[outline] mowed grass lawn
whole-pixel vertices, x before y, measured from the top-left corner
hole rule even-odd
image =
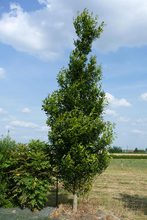
[[[100,209],[107,211],[111,211],[118,216],[122,217],[123,219],[136,220],[147,220],[147,159],[112,159],[111,163],[105,172],[98,177],[96,179],[93,186],[92,190],[89,194],[89,201],[87,201],[90,207],[88,207],[94,211]],[[80,204],[82,207],[82,199]]]

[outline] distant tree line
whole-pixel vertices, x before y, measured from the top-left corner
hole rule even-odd
[[[143,153],[141,154],[146,153],[147,153],[147,147],[146,149],[142,149],[136,148],[132,150],[133,149],[126,149],[128,150],[124,149],[123,149],[119,146],[114,146],[109,148],[109,153],[141,153],[139,154]]]
[[[123,151],[121,147],[114,146],[109,148],[109,153],[122,153]]]

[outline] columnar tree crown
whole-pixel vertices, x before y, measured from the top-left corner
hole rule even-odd
[[[108,161],[107,148],[112,141],[113,134],[111,122],[105,122],[103,118],[103,114],[106,103],[105,93],[102,89],[101,81],[102,77],[101,66],[97,64],[96,57],[91,55],[90,54],[93,41],[100,37],[103,30],[104,23],[98,24],[98,18],[96,18],[85,9],[82,13],[77,16],[73,23],[74,25],[77,38],[74,42],[75,47],[70,56],[68,67],[61,70],[58,75],[57,78],[59,88],[45,99],[43,103],[43,109],[46,113],[47,117],[47,124],[50,128],[49,134],[50,150],[53,159],[53,163],[57,165],[59,173],[63,181],[66,188],[74,194],[78,194],[87,191],[89,188],[91,181],[96,174],[100,174],[108,165]]]

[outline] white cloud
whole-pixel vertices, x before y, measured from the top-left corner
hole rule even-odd
[[[45,5],[50,1],[46,0],[39,0],[37,1],[41,4],[45,4]]]
[[[15,120],[13,121],[11,121],[10,124],[11,126],[18,127],[31,128],[38,128],[38,125],[34,123],[30,122]]]
[[[63,47],[67,48],[69,45],[69,41],[72,39],[70,29],[68,24],[69,22],[65,20],[65,16],[68,17],[70,16],[70,11],[58,4],[58,9],[56,6],[51,9],[45,7],[37,11],[31,12],[24,12],[20,5],[14,3],[10,5],[10,10],[8,13],[4,13],[1,17],[0,22],[0,41],[11,46],[17,50],[29,53],[29,54],[37,56],[43,59],[53,59],[57,57],[62,50],[63,52]]]
[[[6,125],[5,128],[7,130],[14,130],[15,128],[14,127],[10,125]]]
[[[147,93],[143,93],[142,95],[141,93],[141,98],[143,101],[147,101]]]
[[[100,11],[100,17],[104,17],[103,18],[106,24],[105,30],[103,34],[103,36],[100,40],[99,45],[100,46],[102,50],[110,51],[114,51],[122,47],[140,47],[146,45],[147,45],[147,33],[146,29],[147,11],[147,1],[145,0],[128,0],[130,1],[125,0],[121,1],[115,0],[110,0],[109,2],[106,0],[100,1],[101,2],[97,4],[98,14]]]
[[[37,1],[41,4],[47,5],[45,6],[50,7],[51,6],[50,1],[51,0],[39,0]]]
[[[106,109],[105,112],[106,115],[109,116],[115,117],[115,122],[124,123],[126,123],[130,121],[130,118],[119,115],[119,113],[114,110],[110,109]]]
[[[6,72],[4,68],[0,67],[0,79],[2,79],[6,77]]]
[[[147,134],[143,131],[138,129],[134,129],[133,128],[132,133],[142,135]]]
[[[105,112],[106,115],[113,116],[117,116],[117,115],[116,111],[110,109],[106,109]]]
[[[21,111],[24,113],[30,113],[32,111],[27,107],[23,108]]]
[[[19,5],[15,4],[11,4],[10,7],[10,12],[8,13],[3,14],[1,19],[0,22],[0,33],[1,33],[0,37],[0,41],[11,46],[19,51],[22,51],[27,52],[31,54],[36,54],[38,55],[46,49],[46,42],[44,38],[44,36],[42,32],[39,28],[37,24],[33,24],[33,20],[31,19],[31,15],[23,11],[23,10]]]
[[[145,128],[143,129],[147,130],[147,118],[145,117],[141,118],[139,118],[135,119],[132,123],[133,126],[140,127]]]
[[[119,99],[114,97],[112,94],[108,93],[106,93],[106,97],[108,101],[111,105],[115,107],[115,106],[118,107],[128,107],[132,105],[124,98]]]
[[[147,11],[147,0],[125,0],[121,1],[115,0],[106,0],[100,1],[94,0],[80,1],[76,0],[74,1],[64,0],[60,0],[60,4],[62,5],[62,8],[67,8],[71,13],[67,20],[71,20],[70,21],[69,25],[72,25],[73,14],[75,18],[77,11],[82,11],[85,7],[99,16],[100,20],[104,20],[105,24],[104,31],[101,38],[96,44],[96,48],[106,52],[109,51],[114,51],[122,47],[138,47],[142,46],[147,45],[147,33],[146,29]],[[53,8],[56,8],[56,11],[60,11],[58,5],[59,1],[55,0],[37,0],[41,3],[48,5]],[[65,16],[62,16],[62,19],[66,22],[67,18],[65,13]]]
[[[62,0],[59,1],[55,0],[38,0],[39,4],[44,4],[44,6],[38,10],[29,12],[23,10],[20,5],[14,3],[10,5],[10,11],[6,13],[3,13],[0,19],[0,41],[11,46],[17,50],[29,53],[43,59],[54,59],[61,55],[65,50],[73,45],[73,39],[74,33],[72,25],[73,19],[76,15],[77,11],[81,11],[85,8],[87,8],[100,16],[100,20],[105,20],[106,25],[104,28],[104,32],[101,38],[96,43],[95,48],[104,51],[114,51],[122,47],[139,47],[147,44],[147,33],[146,29],[147,11],[147,0],[131,0],[129,1],[125,0],[121,1],[115,0],[105,0],[101,1],[93,0],[82,1],[74,0],[76,1]]]
[[[124,122],[125,123],[130,121],[130,119],[126,117],[120,116],[120,118],[119,116],[117,120],[120,122]]]
[[[0,107],[0,114],[7,114],[7,111]]]
[[[40,131],[44,132],[48,132],[50,130],[48,126],[41,126]]]

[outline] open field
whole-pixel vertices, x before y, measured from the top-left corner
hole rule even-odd
[[[112,153],[112,155],[121,156],[119,155],[128,156],[147,156],[147,154],[143,153]]]
[[[97,177],[94,183],[92,190],[89,194],[87,198],[80,199],[79,204],[79,211],[84,212],[90,212],[94,213],[100,209],[106,211],[111,211],[117,216],[119,216],[126,220],[147,220],[147,159],[112,159],[109,167],[101,176]],[[64,197],[62,192],[60,196],[60,201],[66,203],[66,202],[71,202],[71,197],[69,197],[69,200]]]
[[[147,159],[113,159],[108,169],[100,176],[96,180],[94,184],[93,189],[89,196],[90,204],[93,200],[93,205],[106,210],[110,210],[114,212],[117,216],[121,216],[125,219],[134,220],[143,220],[147,219]]]
[[[61,184],[59,192],[59,203],[64,204],[61,206],[66,213],[70,213],[68,219],[73,219],[80,220],[82,215],[83,217],[85,213],[96,214],[100,209],[106,213],[110,212],[124,220],[147,220],[147,159],[112,159],[110,165],[106,171],[101,175],[96,178],[92,189],[89,194],[83,198],[80,198],[79,203],[79,209],[78,214],[75,219],[74,216],[70,215],[71,213],[72,196],[63,190]],[[55,194],[54,189],[49,196],[49,200],[47,205],[51,207],[55,205]],[[0,213],[0,220],[9,219],[9,213],[4,214]],[[40,217],[38,220],[45,219]],[[58,218],[58,212],[57,215]]]
[[[142,154],[134,153],[113,153],[110,155],[114,158],[119,159],[147,159],[147,153]]]

